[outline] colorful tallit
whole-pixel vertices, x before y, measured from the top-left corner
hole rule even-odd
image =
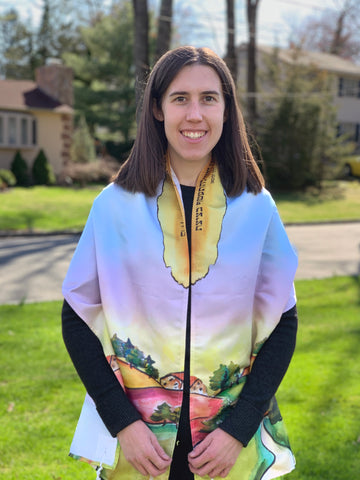
[[[183,372],[188,294],[191,287],[191,376],[190,415],[192,438],[194,446],[214,429],[231,410],[241,391],[254,358],[279,321],[281,314],[295,304],[293,281],[297,265],[297,259],[286,234],[271,196],[265,189],[257,195],[246,192],[235,198],[227,197],[221,184],[216,163],[210,162],[200,175],[196,186],[192,216],[191,248],[192,252],[190,265],[180,185],[170,168],[155,197],[149,197],[141,193],[131,193],[114,184],[109,185],[95,200],[63,285],[64,298],[101,340],[105,354],[127,395],[168,454],[172,454],[176,437],[182,401]],[[294,469],[294,460],[275,400],[250,443],[241,453],[227,480],[269,480]],[[96,464],[103,463],[113,468],[106,471],[107,479],[140,480],[144,478],[126,461],[121,452],[112,445],[110,459],[104,460],[97,445],[111,444],[110,437],[88,398],[78,427],[72,454]],[[166,480],[168,473],[156,478]]]

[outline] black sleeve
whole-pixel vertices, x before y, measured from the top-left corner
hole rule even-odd
[[[131,403],[127,397],[122,387],[118,381],[104,354],[101,342],[88,326],[76,313],[66,301],[64,301],[62,311],[62,331],[64,342],[75,368],[87,391],[94,401],[98,412],[109,432],[114,437],[124,428],[135,421],[141,419],[141,415]]]
[[[289,366],[295,347],[298,320],[296,306],[283,314],[279,323],[262,347],[255,360],[251,371],[232,413],[224,421],[219,427],[234,437],[246,446],[258,428],[264,415],[269,407],[270,401],[275,394]]]

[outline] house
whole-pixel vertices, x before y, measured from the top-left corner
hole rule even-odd
[[[56,60],[52,60],[47,64],[37,69],[35,82],[23,80],[0,80],[0,168],[10,169],[11,163],[17,150],[19,150],[30,168],[40,149],[44,151],[46,156],[54,171],[55,175],[59,175],[70,159],[70,150],[73,127],[73,74],[71,69],[63,65]]]
[[[319,70],[328,73],[332,80],[332,88],[334,99],[334,103],[337,110],[337,118],[340,134],[348,134],[350,140],[356,142],[360,149],[360,66],[350,61],[335,55],[325,53],[295,49],[295,48],[284,49],[276,47],[277,60],[288,65],[299,64],[309,67],[314,67]],[[260,45],[257,48],[257,66],[258,76],[260,78],[265,69],[265,66],[274,55],[275,47]],[[238,50],[239,78],[240,85],[246,85],[247,45],[241,45]],[[267,87],[265,82],[261,82],[259,97],[262,95],[266,96]]]

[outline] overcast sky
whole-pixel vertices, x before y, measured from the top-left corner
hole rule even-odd
[[[225,0],[207,0],[203,1],[187,0],[175,0],[175,21],[182,41],[197,46],[208,46],[221,55],[224,55],[226,38]],[[289,36],[293,28],[300,23],[303,18],[309,15],[318,14],[328,6],[334,5],[334,0],[285,0],[261,0],[258,9],[258,42],[271,45],[286,46]],[[0,12],[6,10],[11,6],[17,9],[25,20],[32,19],[33,25],[37,25],[41,17],[43,0],[0,0]],[[237,38],[237,44],[247,40],[247,28],[245,16],[245,0],[236,0],[237,10],[236,20]],[[151,4],[158,5],[160,0],[148,0]],[[112,0],[104,0],[104,4],[110,4]]]

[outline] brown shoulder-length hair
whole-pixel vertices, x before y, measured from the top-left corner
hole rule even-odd
[[[208,48],[197,48],[190,46],[183,46],[170,51],[163,55],[156,63],[150,75],[144,91],[142,106],[135,143],[128,158],[114,178],[114,182],[133,192],[142,192],[150,196],[155,196],[159,184],[164,178],[166,165],[165,158],[167,143],[163,122],[156,119],[153,113],[155,103],[160,109],[163,97],[170,84],[181,69],[187,66],[198,64],[213,68],[218,75],[221,81],[225,103],[226,121],[224,122],[222,135],[212,151],[218,165],[222,184],[228,196],[236,196],[242,193],[246,187],[252,193],[259,193],[264,185],[264,179],[254,159],[249,145],[244,122],[236,97],[235,86],[230,71],[223,60]]]

